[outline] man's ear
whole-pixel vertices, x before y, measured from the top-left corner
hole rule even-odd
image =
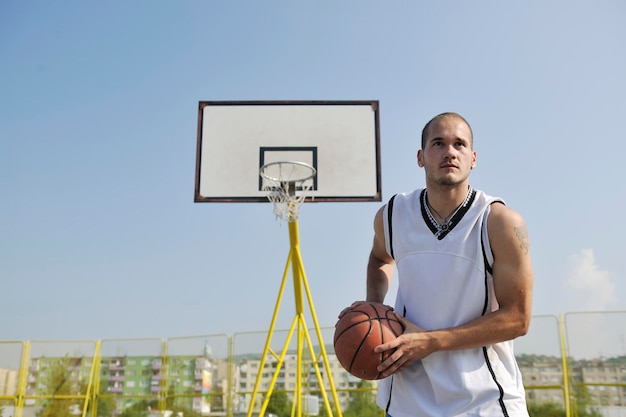
[[[424,166],[423,161],[423,153],[421,149],[417,151],[417,162],[419,167],[423,167]]]

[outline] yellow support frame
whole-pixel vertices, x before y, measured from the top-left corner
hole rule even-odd
[[[101,340],[98,340],[96,346],[94,355],[92,368],[90,374],[90,381],[88,385],[88,398],[91,398],[91,402],[90,407],[92,416],[97,416],[98,403],[100,398],[100,389],[101,377],[100,379],[101,371]],[[86,413],[84,409],[82,417],[86,417]]]
[[[559,321],[559,329],[561,362],[563,377],[563,385],[565,401],[565,413],[566,417],[570,417],[572,414],[570,403],[570,383],[569,368],[567,348],[566,335],[564,319],[563,315],[560,315],[558,319]]]
[[[26,387],[27,383],[28,371],[28,366],[30,355],[30,342],[26,341],[23,345],[21,360],[21,367],[19,372],[18,381],[17,403],[16,404],[17,407],[15,415],[17,417],[22,417],[23,408],[25,404]]]
[[[325,347],[322,338],[321,329],[318,322],[302,261],[299,243],[298,221],[291,219],[289,223],[290,249],[265,345],[261,358],[258,375],[256,379],[248,409],[247,417],[252,417],[267,355],[271,353],[278,361],[259,413],[259,417],[264,416],[271,396],[294,332],[297,330],[297,355],[296,386],[294,394],[294,401],[291,416],[299,417],[303,416],[302,401],[303,392],[302,387],[304,342],[306,342],[319,385],[327,415],[332,417],[333,414],[312,342],[306,323],[304,307],[304,294],[309,305],[310,311],[320,348],[321,355],[328,378],[329,387],[336,407],[336,416],[342,417],[340,405]],[[292,272],[296,312],[281,353],[277,355],[270,347],[273,333],[284,293],[290,266]]]

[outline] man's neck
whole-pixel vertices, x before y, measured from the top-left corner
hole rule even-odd
[[[469,191],[469,184],[465,182],[461,184],[452,186],[438,185],[427,185],[427,200],[430,207],[443,216],[447,216],[458,208],[466,198]]]

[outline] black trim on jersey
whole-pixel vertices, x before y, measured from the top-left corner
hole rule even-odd
[[[482,250],[485,269],[489,274],[492,274],[493,272],[492,266],[488,263],[488,258],[487,260],[484,244],[482,237],[482,230],[481,232],[481,246]]]
[[[484,263],[486,271],[490,274],[493,274],[493,270],[492,265],[490,265],[486,256],[486,253],[484,244],[482,231],[485,226],[483,225],[481,229],[481,245]],[[505,205],[503,201],[496,200],[489,205],[497,203]],[[488,214],[484,217],[483,222],[486,223],[488,219]]]
[[[485,315],[487,310],[488,302],[488,292],[489,294],[488,285],[488,278],[489,274],[492,274],[492,266],[490,265],[486,256],[482,233],[482,228],[481,230],[481,248],[483,257],[485,272],[484,281],[485,295],[483,309],[481,315]]]
[[[459,208],[459,209],[455,214],[448,222],[448,228],[444,231],[440,232],[436,225],[431,221],[426,211],[426,206],[427,202],[426,197],[426,189],[423,189],[420,195],[420,205],[422,216],[428,227],[438,240],[442,240],[455,227],[470,208],[473,203],[476,196],[476,190],[472,189],[469,198],[465,204]]]
[[[391,258],[394,259],[393,247],[392,234],[392,214],[394,198],[397,196],[395,195],[390,198],[390,199],[388,203],[387,215],[388,227],[388,231],[390,254]]]
[[[389,410],[391,402],[393,385],[393,380],[394,376],[392,373],[391,377],[391,381],[390,384],[388,401],[386,405],[385,410],[386,414],[388,415]]]
[[[504,417],[509,417],[507,409],[503,399],[504,395],[504,391],[501,385],[498,381],[488,356],[487,346],[483,346],[482,349],[484,358],[487,366],[492,378],[498,389],[500,394],[498,400],[498,402],[502,410]],[[485,271],[484,286],[485,284],[485,297],[483,310],[481,315],[485,315],[487,310],[489,294],[488,279],[489,275],[492,274],[492,265],[490,265],[486,256],[483,235],[481,226],[481,248],[483,256]],[[485,222],[488,220],[486,215],[483,220]]]
[[[500,395],[498,401],[502,410],[504,417],[509,417],[507,409],[503,399],[504,394],[504,390],[500,384],[497,380],[495,373],[489,360],[487,350],[487,346],[482,348],[485,360],[490,373],[499,391]]]
[[[392,395],[393,383],[393,379],[394,375],[392,373],[391,378],[391,379],[389,391],[389,395],[387,403],[385,409],[386,414],[388,415],[388,412],[390,407]],[[406,317],[406,306],[404,306],[402,316],[405,317]]]
[[[393,195],[390,199],[387,206],[388,237],[389,241],[389,245],[390,255],[392,259],[394,259],[393,244],[392,236],[393,234],[392,221],[393,205],[396,195]],[[391,402],[393,385],[393,381],[394,375],[391,375],[391,377],[388,400],[384,411],[388,414],[388,410],[389,410]],[[406,314],[406,307],[405,309],[404,317]]]
[[[426,202],[425,197],[426,189],[423,189],[420,195],[420,203],[421,213],[424,220],[426,224],[433,234],[435,234],[438,232],[437,228],[430,220],[427,213],[425,208]],[[440,238],[442,237],[441,235]]]

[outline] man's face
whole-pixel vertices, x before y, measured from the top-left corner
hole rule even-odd
[[[464,121],[456,117],[443,117],[432,123],[428,131],[424,148],[418,151],[417,157],[419,166],[425,168],[427,183],[449,186],[459,185],[467,181],[470,172],[476,162],[476,153],[472,148],[471,130]]]

